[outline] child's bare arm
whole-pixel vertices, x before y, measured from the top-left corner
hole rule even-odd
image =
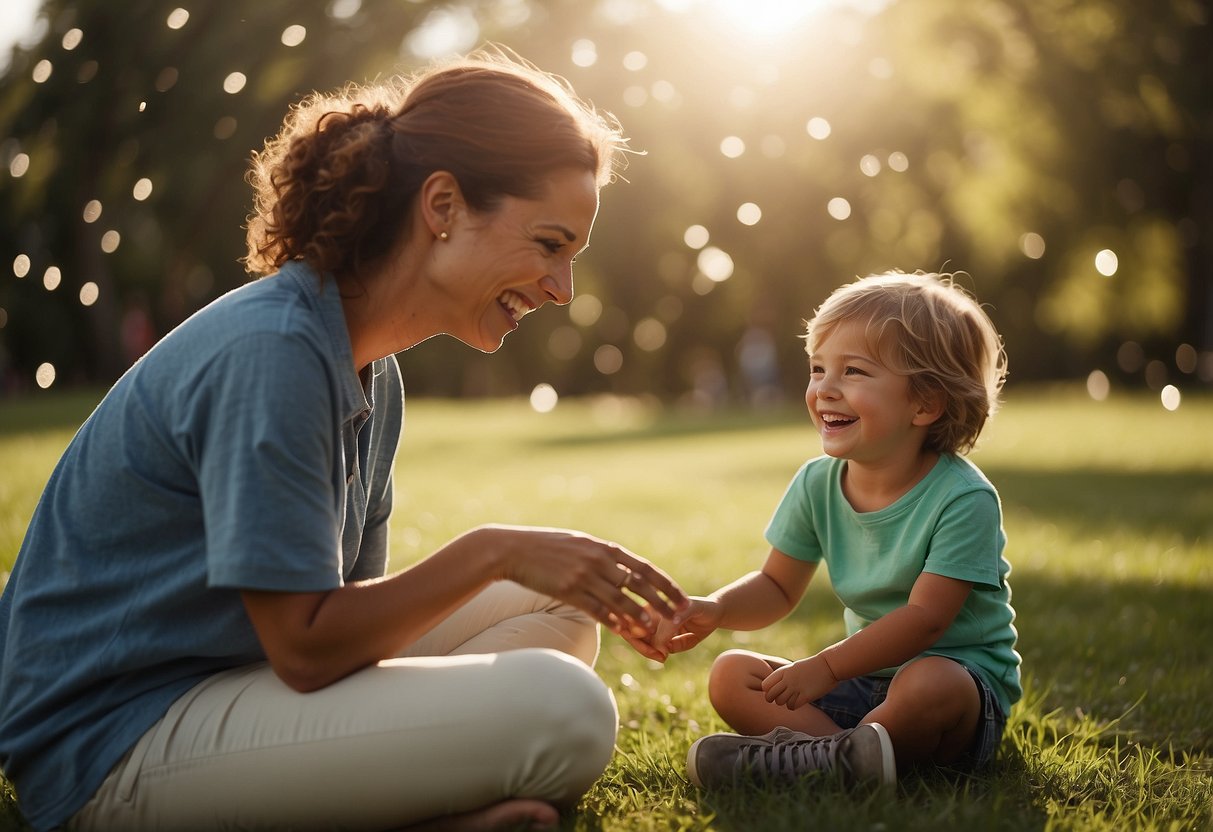
[[[772,547],[761,570],[750,573],[711,594],[709,598],[721,607],[721,615],[717,626],[734,630],[757,630],[773,624],[791,612],[800,601],[815,572],[817,564],[796,559]]]
[[[972,583],[923,572],[916,581],[906,605],[890,612],[853,635],[809,657],[775,671],[762,683],[768,700],[794,708],[814,700],[830,690],[840,681],[902,664],[918,655],[935,643],[951,624],[972,589]]]
[[[770,625],[787,615],[800,600],[816,569],[816,564],[795,559],[773,548],[761,571],[751,572],[705,597],[692,597],[690,608],[675,621],[662,620],[654,638],[637,640],[624,635],[640,653],[662,661],[670,653],[682,652],[692,648],[717,629],[754,630]]]

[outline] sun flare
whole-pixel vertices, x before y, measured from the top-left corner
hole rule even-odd
[[[704,5],[720,16],[725,23],[737,31],[760,36],[774,36],[790,31],[810,17],[835,4],[834,0],[706,0]]]

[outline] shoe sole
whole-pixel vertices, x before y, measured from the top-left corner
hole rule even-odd
[[[873,722],[866,725],[874,729],[879,739],[882,764],[882,772],[881,779],[882,785],[891,786],[896,784],[897,780],[896,764],[892,742],[885,727],[879,723]]]
[[[699,776],[696,765],[696,752],[699,745],[706,739],[713,735],[707,735],[696,740],[691,746],[688,752],[687,759],[687,769],[688,777],[693,784],[701,788],[705,788]]]

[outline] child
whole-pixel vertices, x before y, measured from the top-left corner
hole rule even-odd
[[[657,650],[677,652],[691,648],[716,629],[757,630],[780,620],[796,606],[822,560],[844,609],[847,637],[810,657],[794,660],[733,649],[716,658],[709,679],[710,702],[737,734],[714,734],[696,740],[688,755],[688,777],[700,787],[796,779],[813,770],[835,771],[845,781],[896,782],[896,767],[923,762],[971,766],[993,758],[1011,706],[1022,695],[1000,506],[996,490],[974,465],[964,458],[996,405],[1007,367],[1000,337],[981,307],[946,275],[891,273],[864,278],[835,290],[809,324],[806,338],[811,372],[805,401],[826,455],[805,462],[792,481],[765,532],[772,549],[763,567],[694,602],[677,633],[658,634]]]

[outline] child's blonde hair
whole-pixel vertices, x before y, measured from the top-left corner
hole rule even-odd
[[[974,446],[988,418],[995,413],[1007,371],[1007,360],[1002,340],[990,318],[971,295],[955,283],[951,274],[889,272],[861,278],[834,290],[808,323],[806,345],[809,355],[841,322],[863,323],[873,352],[889,370],[908,377],[911,397],[921,402],[941,404],[942,415],[929,426],[925,448],[942,453],[965,453]]]

